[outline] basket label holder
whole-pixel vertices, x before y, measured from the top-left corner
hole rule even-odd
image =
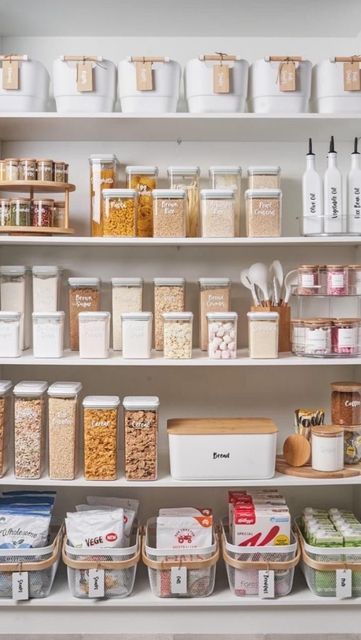
[[[262,599],[273,599],[275,596],[275,572],[272,570],[260,570],[258,573],[258,585],[259,597]]]
[[[88,591],[88,598],[103,598],[105,594],[105,571],[102,569],[89,569],[89,574],[88,578],[89,582]]]
[[[346,599],[352,597],[352,569],[336,569],[336,597],[339,599]]]
[[[12,572],[12,597],[14,601],[29,600],[29,576],[28,572],[21,571],[17,572]]]
[[[174,594],[184,595],[187,594],[187,568],[183,566],[177,567],[171,567],[171,593]]]

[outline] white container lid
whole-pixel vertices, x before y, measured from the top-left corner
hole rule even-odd
[[[113,154],[94,154],[89,157],[89,160],[90,164],[96,164],[100,163],[105,164],[116,162],[117,162],[117,157]]]
[[[26,271],[26,267],[25,266],[17,265],[6,265],[0,267],[0,273],[1,275],[5,275],[18,276],[25,275]]]
[[[155,396],[126,396],[123,400],[123,407],[127,410],[154,410],[158,408],[160,403],[159,397]]]
[[[231,280],[228,278],[213,278],[206,277],[202,278],[199,278],[198,281],[200,286],[204,286],[206,287],[213,286],[217,287],[218,286],[222,287],[223,286],[228,286],[231,284]]]
[[[152,191],[152,195],[154,199],[161,198],[176,198],[178,199],[185,198],[187,192],[183,189],[156,189]]]
[[[166,312],[162,314],[164,320],[168,320],[172,321],[183,320],[185,321],[194,319],[193,318],[193,313],[191,312]]]
[[[250,320],[275,320],[279,318],[279,313],[277,312],[249,312],[248,311],[247,316]]]
[[[233,189],[203,189],[200,191],[200,195],[201,199],[234,199],[235,195],[235,193]]]
[[[15,396],[35,397],[42,395],[46,390],[49,384],[45,381],[21,381],[14,387],[13,392]]]
[[[99,312],[94,311],[92,312],[80,312],[78,315],[79,320],[86,320],[90,319],[99,320],[103,320],[109,318],[110,318],[110,312],[103,311],[99,311]]]
[[[158,278],[154,278],[153,280],[154,286],[184,286],[185,282],[185,279],[180,277],[173,277],[175,278],[170,277],[168,278],[164,277],[160,277]]]
[[[36,276],[57,276],[62,269],[60,267],[56,266],[33,266],[32,269],[32,274]]]
[[[12,381],[8,380],[0,380],[0,396],[3,396],[11,389],[12,385]]]
[[[147,175],[158,175],[158,167],[154,166],[132,165],[128,166],[127,165],[125,170],[126,174]]]
[[[6,321],[7,320],[11,321],[12,320],[20,320],[22,314],[21,312],[9,311],[0,311],[0,321],[2,320]]]
[[[197,175],[197,177],[200,173],[200,169],[199,166],[170,166],[167,171],[169,176],[173,175],[177,176],[178,174],[179,176],[186,175]]]
[[[111,280],[112,286],[118,287],[139,286],[143,286],[143,278],[139,277],[112,277]]]
[[[82,404],[84,408],[117,408],[120,403],[120,398],[117,396],[105,396],[98,395],[100,396],[86,396],[83,400]]]
[[[46,318],[53,319],[63,319],[65,315],[65,311],[57,311],[53,312],[33,312],[32,315],[33,320],[40,319],[44,318],[45,320]]]
[[[56,382],[51,385],[48,389],[48,396],[53,397],[71,397],[75,396],[80,392],[82,388],[82,384],[79,382]]]
[[[129,198],[133,198],[137,196],[137,190],[133,189],[118,189],[114,188],[116,189],[106,189],[102,190],[102,194],[103,198],[120,197]]]
[[[250,166],[247,171],[248,175],[279,175],[281,171],[281,170],[280,166]]]
[[[95,277],[69,277],[68,279],[68,283],[70,287],[99,287],[100,283],[100,282],[99,278]]]
[[[242,170],[241,166],[229,166],[223,165],[225,166],[219,165],[221,166],[211,166],[209,169],[209,175],[216,174],[237,174],[241,175],[242,174]]]
[[[245,193],[245,197],[249,199],[252,198],[281,198],[282,196],[282,191],[279,189],[248,189]]]
[[[215,321],[220,321],[235,320],[239,317],[237,312],[211,312],[206,314],[208,320]]]
[[[153,313],[151,312],[127,312],[121,314],[121,319],[124,320],[133,320],[142,321],[151,319],[153,317]]]

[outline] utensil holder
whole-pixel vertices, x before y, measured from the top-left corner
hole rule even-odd
[[[287,352],[291,351],[291,307],[288,305],[280,306],[267,305],[263,306],[252,306],[251,309],[252,312],[277,312],[279,315],[279,341],[278,348],[279,352]]]

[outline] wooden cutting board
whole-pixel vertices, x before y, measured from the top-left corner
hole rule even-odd
[[[334,472],[326,472],[316,471],[312,469],[310,463],[302,467],[293,467],[286,463],[282,455],[276,457],[276,470],[283,474],[306,478],[323,479],[331,479],[355,477],[361,475],[361,464],[351,465],[346,465],[345,469]]]

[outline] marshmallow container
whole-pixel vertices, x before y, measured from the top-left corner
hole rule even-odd
[[[235,312],[213,312],[207,313],[208,327],[208,356],[212,359],[234,359],[237,355],[237,324],[238,314]]]

